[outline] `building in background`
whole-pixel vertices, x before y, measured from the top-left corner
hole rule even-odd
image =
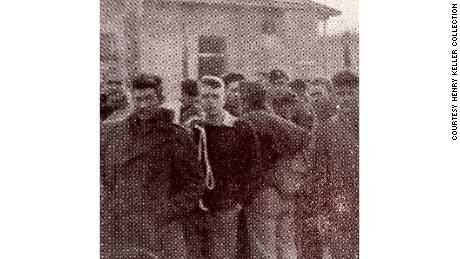
[[[133,75],[142,72],[153,73],[163,77],[167,99],[173,100],[179,97],[179,83],[184,77],[197,78],[206,74],[220,75],[227,72],[240,72],[248,78],[258,72],[278,68],[285,70],[292,78],[327,77],[347,66],[357,73],[357,35],[347,34],[348,41],[342,39],[346,36],[327,35],[327,22],[329,18],[340,15],[341,11],[307,0],[137,0],[101,0],[101,80],[103,88],[121,84],[129,85],[128,79]]]
[[[336,73],[345,69],[349,70],[359,76],[359,33],[347,31],[341,33],[329,35],[321,36],[317,48],[319,57],[317,58],[323,61],[322,67],[324,68],[323,74],[330,78]]]

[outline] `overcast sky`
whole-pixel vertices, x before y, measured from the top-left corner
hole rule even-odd
[[[348,30],[357,31],[359,22],[359,4],[358,0],[312,0],[315,2],[327,5],[327,6],[332,7],[341,11],[342,11],[342,15],[338,17],[330,18],[328,25],[328,33],[335,33],[344,31]]]

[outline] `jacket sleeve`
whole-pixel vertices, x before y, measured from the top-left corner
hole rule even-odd
[[[304,129],[304,130],[308,132],[312,131],[314,122],[314,116],[312,112],[311,114],[309,107],[304,106],[302,103],[298,102],[295,107],[295,113],[293,118],[293,122]]]
[[[263,182],[261,178],[262,172],[260,143],[256,134],[249,121],[236,121],[235,126],[240,135],[240,169],[237,177],[240,188],[238,200],[243,204],[250,202],[252,196],[257,190]]]
[[[172,216],[182,215],[192,210],[198,205],[198,201],[202,198],[204,191],[204,180],[201,173],[197,157],[197,153],[191,133],[181,129],[179,132],[178,137],[173,143],[171,147],[172,155],[172,176],[173,190],[171,198],[172,212]]]

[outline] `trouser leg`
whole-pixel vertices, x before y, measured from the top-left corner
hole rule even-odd
[[[184,234],[186,241],[188,256],[189,259],[204,259],[204,243],[205,219],[204,221],[205,214],[201,212],[195,212],[190,215],[190,217],[184,221]]]
[[[322,239],[319,231],[316,225],[313,220],[306,222],[301,222],[299,229],[298,227],[299,251],[301,248],[302,253],[300,258],[305,259],[321,259],[323,255]]]
[[[160,242],[161,249],[160,249],[158,257],[161,259],[187,259],[187,249],[185,237],[184,238],[183,223],[180,221],[174,221],[164,226],[166,227],[161,228],[159,232],[160,236],[160,240],[154,241],[155,243]]]
[[[335,259],[353,259],[358,258],[359,239],[358,235],[359,227],[359,221],[356,216],[352,214],[347,214],[341,215],[336,218],[336,231],[332,234],[331,247],[332,257]]]
[[[207,223],[207,236],[208,252],[209,258],[216,259],[236,259],[238,254],[238,216],[240,212],[240,208],[235,207],[229,210],[221,211],[210,214]]]
[[[295,240],[296,234],[296,227],[294,215],[291,213],[289,213],[278,217],[277,231],[276,240],[277,238],[278,259],[297,259],[297,253],[296,238]]]
[[[277,259],[277,245],[276,238],[277,220],[276,216],[270,217],[264,217],[259,214],[255,213],[247,212],[247,232],[248,246],[249,258],[254,259]]]

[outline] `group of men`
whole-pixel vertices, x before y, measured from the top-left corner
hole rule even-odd
[[[247,81],[242,74],[231,73],[221,77],[204,76],[197,81],[185,78],[181,83],[181,108],[179,114],[161,106],[164,100],[161,77],[153,75],[141,75],[132,80],[133,111],[124,120],[101,122],[101,253],[103,258],[236,258],[248,259],[269,258],[322,258],[326,255],[336,258],[358,258],[359,195],[358,190],[358,139],[359,134],[358,107],[358,77],[346,70],[333,76],[331,81],[320,78],[308,80],[292,80],[281,70],[274,70],[267,73],[260,73],[257,81]],[[104,118],[109,118],[111,114],[104,113]]]

